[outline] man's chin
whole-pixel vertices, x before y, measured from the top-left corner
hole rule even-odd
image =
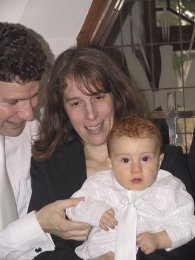
[[[23,131],[26,124],[24,124],[20,127],[16,128],[12,128],[6,129],[1,133],[1,132],[0,130],[0,135],[8,136],[12,137],[16,137],[20,135]]]

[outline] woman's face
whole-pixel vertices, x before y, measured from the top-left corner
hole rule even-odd
[[[67,79],[67,86],[64,91],[64,101],[65,109],[74,129],[82,139],[86,143],[92,145],[101,145],[107,143],[107,137],[113,124],[114,110],[112,94],[108,93],[101,93],[97,95],[92,96],[84,94],[79,90],[77,85],[73,79]]]

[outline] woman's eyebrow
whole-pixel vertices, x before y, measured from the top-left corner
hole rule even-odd
[[[73,101],[79,99],[79,97],[65,97],[64,99],[66,102]]]

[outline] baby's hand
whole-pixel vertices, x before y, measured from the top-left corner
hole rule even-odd
[[[137,245],[146,255],[151,253],[155,251],[155,250],[159,248],[159,243],[155,233],[154,233],[145,232],[137,236]]]
[[[107,209],[109,210],[105,211],[100,220],[99,227],[106,231],[110,230],[109,229],[109,228],[114,229],[115,227],[118,223],[114,216],[115,216],[115,213],[113,209]]]
[[[157,249],[162,249],[171,248],[172,244],[172,242],[167,232],[165,231],[161,231],[155,233],[145,232],[137,236],[137,244],[140,248],[145,254],[149,254],[153,252]]]

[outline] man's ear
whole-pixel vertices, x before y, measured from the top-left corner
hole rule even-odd
[[[162,153],[159,158],[159,169],[160,169],[162,162],[164,158],[164,153]]]
[[[112,162],[110,158],[111,157],[108,157],[106,158],[107,162],[109,168],[112,168]]]

